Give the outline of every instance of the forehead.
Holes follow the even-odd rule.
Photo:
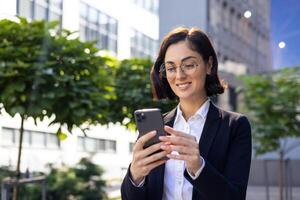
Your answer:
[[[201,55],[197,52],[191,49],[190,45],[188,41],[180,41],[180,42],[170,45],[167,50],[165,55],[165,59],[164,62],[181,62],[184,58],[192,56],[197,58],[201,58]]]

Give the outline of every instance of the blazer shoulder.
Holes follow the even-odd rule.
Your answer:
[[[250,124],[248,118],[244,114],[236,112],[224,110],[224,109],[217,107],[218,110],[219,108],[219,112],[220,112],[223,119],[227,119],[229,122],[230,123],[240,123],[249,125]]]

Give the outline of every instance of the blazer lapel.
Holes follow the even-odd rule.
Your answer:
[[[199,144],[200,151],[201,155],[205,158],[207,158],[210,148],[215,137],[216,136],[219,125],[220,120],[221,118],[221,114],[219,109],[211,102],[210,101],[210,105],[206,120],[204,125],[202,133]]]
[[[177,107],[174,108],[174,109],[167,113],[163,115],[165,125],[167,125],[171,127],[173,127],[173,126],[175,119],[177,111]]]

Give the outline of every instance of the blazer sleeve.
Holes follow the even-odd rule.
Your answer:
[[[203,170],[197,179],[193,180],[188,174],[185,169],[184,175],[185,177],[201,195],[206,197],[206,199],[213,200],[223,199],[238,200],[244,200],[246,197],[246,192],[248,181],[250,168],[252,147],[251,140],[251,130],[250,125],[246,117],[242,116],[236,120],[237,126],[230,141],[229,148],[225,165],[224,170],[222,173],[209,163],[209,161],[205,159],[205,166]]]
[[[121,185],[121,194],[122,200],[139,200],[143,199],[146,200],[147,198],[147,190],[146,185],[147,181],[147,177],[146,177],[144,185],[142,187],[138,187],[134,186],[130,180],[130,167],[129,165],[127,172],[126,176],[125,176]]]

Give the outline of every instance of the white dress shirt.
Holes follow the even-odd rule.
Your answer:
[[[185,165],[184,161],[170,159],[166,162],[165,166],[163,196],[163,200],[192,200],[193,187],[189,181],[184,178]],[[177,112],[173,127],[175,130],[183,132],[192,135],[196,137],[198,144],[199,142],[203,128],[209,108],[209,99],[197,110],[197,112],[186,121],[183,116],[179,104],[177,108]],[[195,179],[199,176],[205,164],[204,159],[201,157],[203,164],[201,168],[197,172],[194,176],[188,172],[191,177]],[[179,153],[175,152],[171,152],[174,153]]]

